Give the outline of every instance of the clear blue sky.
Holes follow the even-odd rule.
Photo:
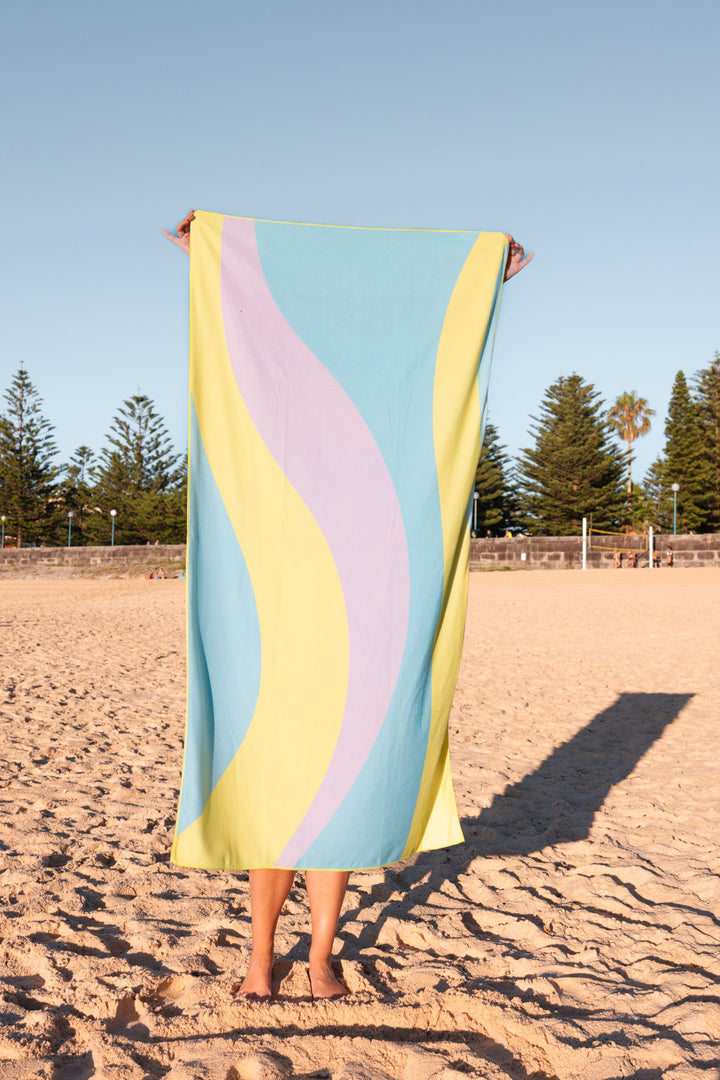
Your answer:
[[[652,434],[637,444],[638,473],[642,473],[664,444],[662,427],[673,377],[708,365],[720,343],[719,91],[720,4],[715,0],[611,0],[602,5],[566,0],[516,0],[512,4],[479,0],[252,0],[81,0],[3,4],[0,26],[3,246],[1,389],[23,362],[43,398],[63,459],[83,442],[97,451],[123,398],[141,391],[154,399],[178,448],[186,447],[187,259],[160,235],[193,207],[255,217],[360,225],[503,229],[537,252],[533,264],[506,288],[495,354],[489,415],[512,453],[529,444],[528,425],[550,383],[575,370],[611,399],[628,389],[647,397],[658,414]]]

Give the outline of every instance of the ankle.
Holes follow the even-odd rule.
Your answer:
[[[318,968],[324,967],[331,968],[332,962],[332,954],[325,951],[320,951],[314,952],[311,948],[309,955],[309,964],[311,967]]]
[[[274,952],[272,948],[253,946],[250,955],[250,962],[259,965],[272,965],[274,961]]]

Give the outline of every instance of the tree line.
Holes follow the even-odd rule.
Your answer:
[[[688,382],[682,370],[676,374],[665,422],[665,449],[653,463],[640,484],[632,480],[633,443],[650,430],[654,411],[633,392],[624,393],[609,407],[594,386],[576,374],[559,378],[547,391],[530,428],[533,445],[522,450],[514,462],[508,455],[495,427],[488,422],[475,480],[476,502],[475,526],[478,536],[501,535],[508,530],[523,530],[533,535],[579,535],[584,516],[599,530],[643,532],[650,526],[661,532],[672,532],[675,518],[678,532],[720,532],[720,354],[716,353],[712,362]]]
[[[529,430],[533,444],[511,460],[494,425],[488,423],[475,478],[474,525],[479,536],[523,530],[535,535],[579,535],[584,516],[599,530],[643,532],[649,526],[669,533],[676,515],[678,532],[720,532],[720,353],[688,383],[682,370],[675,378],[665,424],[665,447],[640,484],[632,479],[633,443],[649,431],[655,411],[632,391],[623,394],[609,407],[595,387],[576,374],[561,377],[548,388]],[[42,414],[42,400],[22,366],[4,394],[5,408],[0,417],[0,511],[6,543],[60,545],[108,544],[179,543],[186,535],[187,455],[176,452],[152,400],[140,393],[125,400],[114,417],[99,455],[82,444],[66,463],[58,464],[53,424]]]
[[[64,545],[70,540],[73,545],[131,544],[184,542],[186,530],[187,456],[174,450],[163,420],[149,397],[139,394],[126,399],[114,417],[99,455],[85,445],[79,446],[67,463],[58,464],[53,424],[42,414],[42,401],[25,368],[20,368],[4,395],[6,406],[0,417],[0,512],[6,544]]]

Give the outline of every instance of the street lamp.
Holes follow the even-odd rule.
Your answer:
[[[71,545],[72,523],[73,513],[72,511],[68,511],[68,544],[67,542],[68,549]]]
[[[677,515],[677,493],[679,490],[679,483],[673,483],[672,487],[674,503],[673,522],[673,535],[676,535]]]
[[[111,529],[111,546],[114,546],[115,520],[117,513],[114,509],[110,511],[112,524]]]
[[[479,493],[475,490],[473,496],[473,530],[477,536],[477,525],[478,509]]]
[[[0,518],[0,521],[2,525],[2,547],[4,550],[5,542],[5,529],[6,515],[2,515]]]

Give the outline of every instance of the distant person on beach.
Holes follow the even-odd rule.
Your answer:
[[[658,568],[660,567],[661,560],[660,559],[660,555],[658,551],[653,552],[653,567]]]
[[[637,553],[632,549],[628,554],[628,564],[630,568],[636,568],[637,562]]]
[[[275,931],[279,916],[294,881],[296,870],[272,866],[249,869],[251,919],[252,925],[252,951],[248,971],[237,993],[258,1000],[268,1000],[272,995],[272,978]],[[349,992],[336,977],[331,966],[332,950],[350,871],[306,869],[305,880],[310,905],[312,929],[309,962],[309,972],[313,998],[337,998]],[[526,256],[522,246],[508,235],[509,245],[504,280],[509,280],[529,263],[532,253]],[[190,226],[195,214],[192,210],[177,227],[176,235],[163,230],[165,236],[186,253],[190,254]],[[274,777],[269,774],[266,779],[269,790],[273,790]],[[367,678],[372,678],[374,673],[367,671]],[[509,529],[505,537],[513,538]]]
[[[672,568],[674,563],[674,556],[673,549],[668,545],[666,552],[666,562],[668,568]]]
[[[620,550],[616,550],[614,554],[614,568],[622,568],[622,553]]]

